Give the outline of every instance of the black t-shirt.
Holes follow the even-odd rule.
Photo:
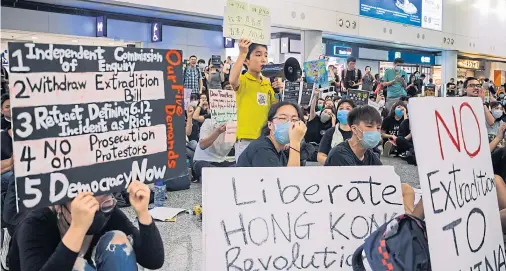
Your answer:
[[[421,93],[423,85],[423,80],[421,79],[415,79],[414,83],[417,87],[418,89],[418,93]]]
[[[505,148],[501,148],[496,150],[492,153],[492,161],[494,172],[494,174],[498,175],[502,177],[505,182],[506,180],[506,153]]]
[[[0,121],[0,129],[4,130],[7,129],[11,128],[11,121],[6,120],[3,116]]]
[[[405,137],[409,135],[411,132],[410,128],[410,124],[409,119],[407,119],[401,122],[398,135],[401,136]]]
[[[315,118],[307,123],[307,130],[304,138],[306,142],[311,143],[311,142],[320,143],[324,134],[325,134],[328,129],[332,127],[332,121],[330,120],[325,123],[321,122],[320,116],[316,115]]]
[[[417,85],[414,85],[410,86],[407,90],[407,94],[409,97],[413,97],[417,96],[418,92],[416,86]]]
[[[387,134],[398,136],[400,127],[401,124],[404,119],[404,118],[397,120],[393,116],[389,116],[383,120],[381,128]]]
[[[13,252],[10,258],[10,270],[39,271],[71,270],[79,254],[70,250],[61,242],[62,238],[57,225],[57,216],[53,211],[48,208],[42,208],[29,212],[19,225],[14,236]],[[143,225],[139,223],[139,229],[137,229],[121,210],[115,208],[112,212],[110,219],[99,234],[94,235],[87,253],[83,256],[91,264],[91,253],[102,235],[109,231],[118,230],[133,238],[133,248],[137,262],[144,267],[150,269],[158,269],[162,267],[164,260],[164,245],[154,221],[149,225]]]
[[[335,132],[336,127],[338,127],[339,131],[343,137],[343,140],[347,140],[351,138],[352,136],[352,132],[350,131],[343,131],[340,127],[336,126],[329,129],[325,132],[319,145],[319,150],[317,151],[325,154],[328,155],[332,148],[331,146],[332,144],[333,136]]]
[[[283,151],[278,152],[271,140],[265,136],[261,136],[259,139],[252,141],[239,157],[236,167],[286,167],[288,163],[287,158]]]
[[[346,69],[341,72],[341,76],[343,84],[345,88],[357,89],[360,87],[358,86],[351,87],[350,82],[354,82],[357,83],[361,81],[362,79],[362,75],[360,69],[356,69],[352,71]]]
[[[192,130],[190,136],[188,137],[189,141],[191,141],[193,140],[198,142],[199,141],[200,131],[200,122],[195,120],[192,120]]]
[[[5,160],[8,159],[12,157],[13,149],[12,139],[10,135],[8,134],[8,130],[4,130],[0,132],[1,146],[1,160]]]
[[[369,149],[365,152],[363,161],[359,159],[352,150],[349,144],[349,141],[346,141],[336,146],[331,150],[325,163],[325,166],[367,166],[382,165],[382,164],[379,158],[373,151]]]

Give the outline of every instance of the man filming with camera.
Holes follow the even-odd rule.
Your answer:
[[[360,70],[361,69],[356,69],[356,58],[350,56],[347,60],[347,68],[342,71],[341,75],[342,81],[341,79],[342,85],[342,92],[343,96],[348,93],[348,89],[358,89],[359,87],[362,83],[362,74]]]
[[[406,80],[407,74],[400,65],[405,62],[400,58],[396,58],[394,61],[394,69],[386,69],[383,79],[383,87],[387,87],[386,108],[389,111],[393,105],[398,101],[399,101],[402,96],[407,96],[406,88],[407,86]]]

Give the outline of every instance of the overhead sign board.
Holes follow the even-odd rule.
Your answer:
[[[442,31],[442,0],[398,0],[392,1],[364,0],[360,0],[360,15],[393,22]]]
[[[477,60],[458,59],[457,63],[457,67],[461,68],[470,69],[481,69],[481,61]]]
[[[151,24],[151,41],[154,42],[161,42],[162,40],[162,24],[158,22],[156,22]]]
[[[389,51],[388,57],[388,61],[392,62],[397,58],[402,58],[406,64],[411,64],[431,65],[435,65],[435,56],[431,54],[427,54],[411,53],[396,51]]]
[[[105,16],[100,16],[96,18],[96,37],[107,37],[107,20]]]

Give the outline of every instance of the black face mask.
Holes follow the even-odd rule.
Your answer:
[[[93,235],[99,233],[107,223],[111,216],[112,212],[105,213],[100,210],[95,213],[94,219],[91,225],[86,234],[89,235]]]

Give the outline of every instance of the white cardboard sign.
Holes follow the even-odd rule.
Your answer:
[[[395,216],[404,212],[400,179],[391,166],[376,166],[374,167],[328,167],[268,168],[205,168],[203,173],[204,243],[204,270],[210,271],[233,270],[351,270],[352,255],[370,233]]]
[[[482,100],[478,98],[410,98],[409,107],[410,123],[414,141],[420,179],[423,195],[424,209],[427,225],[432,270],[505,270],[505,257],[494,176],[485,123],[484,112]]]

